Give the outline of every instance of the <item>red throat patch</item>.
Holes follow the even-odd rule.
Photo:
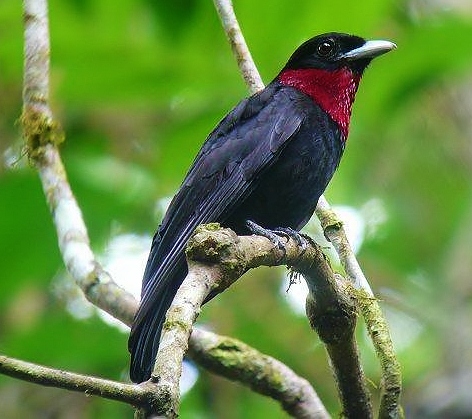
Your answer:
[[[288,69],[283,71],[279,76],[280,83],[297,88],[304,93],[308,95],[339,125],[344,141],[348,138],[349,126],[352,107],[361,76],[353,73],[350,69],[345,67],[340,69],[331,71],[318,69]]]

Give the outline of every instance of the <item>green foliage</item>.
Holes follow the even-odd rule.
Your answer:
[[[432,397],[425,383],[443,379],[459,382],[459,371],[470,371],[472,363],[459,348],[470,348],[470,275],[471,221],[470,144],[472,133],[471,121],[472,15],[451,9],[447,12],[423,2],[365,1],[361,2],[297,0],[279,2],[239,0],[234,5],[248,43],[266,83],[272,79],[298,43],[318,32],[337,30],[396,41],[399,49],[376,61],[366,73],[355,104],[350,138],[343,162],[326,194],[332,203],[360,207],[374,197],[382,200],[388,217],[373,236],[366,236],[358,256],[368,277],[385,304],[404,316],[391,316],[393,331],[398,340],[404,372],[406,409],[414,417]],[[156,199],[172,195],[208,132],[247,91],[233,59],[211,1],[50,1],[50,20],[52,43],[51,104],[65,131],[66,140],[61,149],[71,184],[82,207],[94,248],[99,252],[115,231],[152,233],[159,222],[154,212]],[[0,150],[19,159],[10,169],[0,165],[0,251],[3,272],[0,284],[0,352],[57,367],[121,380],[127,368],[126,336],[94,316],[84,321],[73,318],[52,290],[54,277],[63,271],[52,223],[36,175],[21,151],[17,121],[21,113],[22,51],[22,2],[0,1]],[[294,314],[278,290],[282,270],[260,268],[203,309],[202,320],[219,332],[234,336],[284,362],[311,381],[333,414],[339,413],[334,387],[321,344],[308,328],[307,320]],[[284,417],[277,404],[204,371],[195,388],[183,400],[182,417],[211,418]],[[57,398],[68,397],[76,403],[79,417],[130,417],[130,408],[115,403],[43,389],[0,376],[0,403],[10,417],[38,417]],[[359,337],[368,377],[377,384],[379,366],[360,327]],[[25,405],[5,404],[11,395],[28,393],[35,402]],[[61,407],[54,417],[67,417],[68,406]]]

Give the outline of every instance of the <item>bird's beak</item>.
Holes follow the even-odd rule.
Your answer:
[[[365,44],[360,47],[354,49],[342,55],[340,58],[345,59],[350,61],[359,59],[368,58],[372,59],[373,58],[388,52],[396,48],[396,44],[389,41],[381,40],[373,40],[369,41],[366,41]]]

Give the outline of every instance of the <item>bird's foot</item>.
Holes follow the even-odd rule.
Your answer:
[[[289,227],[280,227],[273,229],[267,229],[250,220],[246,220],[246,225],[251,232],[258,235],[265,237],[271,241],[279,250],[283,251],[285,257],[286,250],[285,249],[285,245],[282,243],[281,238],[285,238],[287,243],[289,238],[292,238],[301,248],[302,255],[308,247],[309,237]]]
[[[286,242],[290,236],[285,232],[280,229],[273,230],[267,229],[250,220],[246,220],[246,225],[249,230],[254,234],[259,235],[268,239],[280,250],[284,253],[284,257],[286,253],[285,246],[280,239],[283,237],[287,239]]]
[[[308,246],[308,241],[305,235],[289,227],[280,227],[273,230],[272,231],[273,233],[278,234],[282,234],[287,236],[293,239],[301,248],[303,253],[305,252]]]

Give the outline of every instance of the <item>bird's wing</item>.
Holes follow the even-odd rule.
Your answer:
[[[141,303],[135,318],[130,338],[129,345],[133,360],[132,375],[139,379],[139,369],[146,368],[157,350],[159,333],[168,306],[172,300],[185,272],[185,259],[184,250],[188,239],[199,224],[227,219],[238,204],[244,201],[257,184],[258,175],[273,164],[284,147],[301,126],[305,114],[297,101],[297,96],[289,89],[269,86],[261,92],[243,101],[226,116],[209,136],[195,159],[191,168],[170,205],[159,229],[154,237],[149,258],[144,274]]]
[[[224,213],[228,217],[236,204],[242,202],[257,183],[258,174],[273,163],[290,138],[298,131],[304,117],[296,101],[296,96],[291,97],[291,91],[285,89],[273,91],[267,89],[243,101],[225,117],[210,135],[194,161],[190,170],[170,205],[159,229],[154,238],[143,281],[142,311],[146,311],[146,305],[152,303],[157,285],[162,281],[166,282],[166,272],[171,271],[176,255],[182,252],[190,236],[199,224],[220,220]]]

